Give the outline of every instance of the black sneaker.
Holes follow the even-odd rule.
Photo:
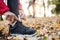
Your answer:
[[[21,34],[26,35],[24,34],[30,35],[35,33],[37,31],[28,27],[25,27],[22,23],[22,22],[17,21],[15,25],[13,26],[15,27],[11,27],[10,25],[10,33],[13,34]]]

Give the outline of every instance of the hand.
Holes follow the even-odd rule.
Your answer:
[[[6,20],[7,20],[11,23],[9,24],[13,24],[17,19],[18,21],[18,19],[14,13],[7,11],[9,12],[5,12],[4,15],[6,16]]]

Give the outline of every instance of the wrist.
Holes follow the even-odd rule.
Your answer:
[[[9,11],[6,12],[2,15],[6,15],[5,16],[11,12]]]

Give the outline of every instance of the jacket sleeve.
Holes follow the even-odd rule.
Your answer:
[[[5,5],[4,0],[0,0],[0,15],[2,15],[6,12],[9,11],[9,8]]]

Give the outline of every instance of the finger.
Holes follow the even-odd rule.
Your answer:
[[[11,16],[9,14],[7,17],[6,15],[6,20],[10,21],[11,20]]]
[[[15,21],[19,20],[17,16],[14,16],[14,20],[17,20]]]
[[[13,23],[16,21],[14,16],[12,16],[11,21]]]

